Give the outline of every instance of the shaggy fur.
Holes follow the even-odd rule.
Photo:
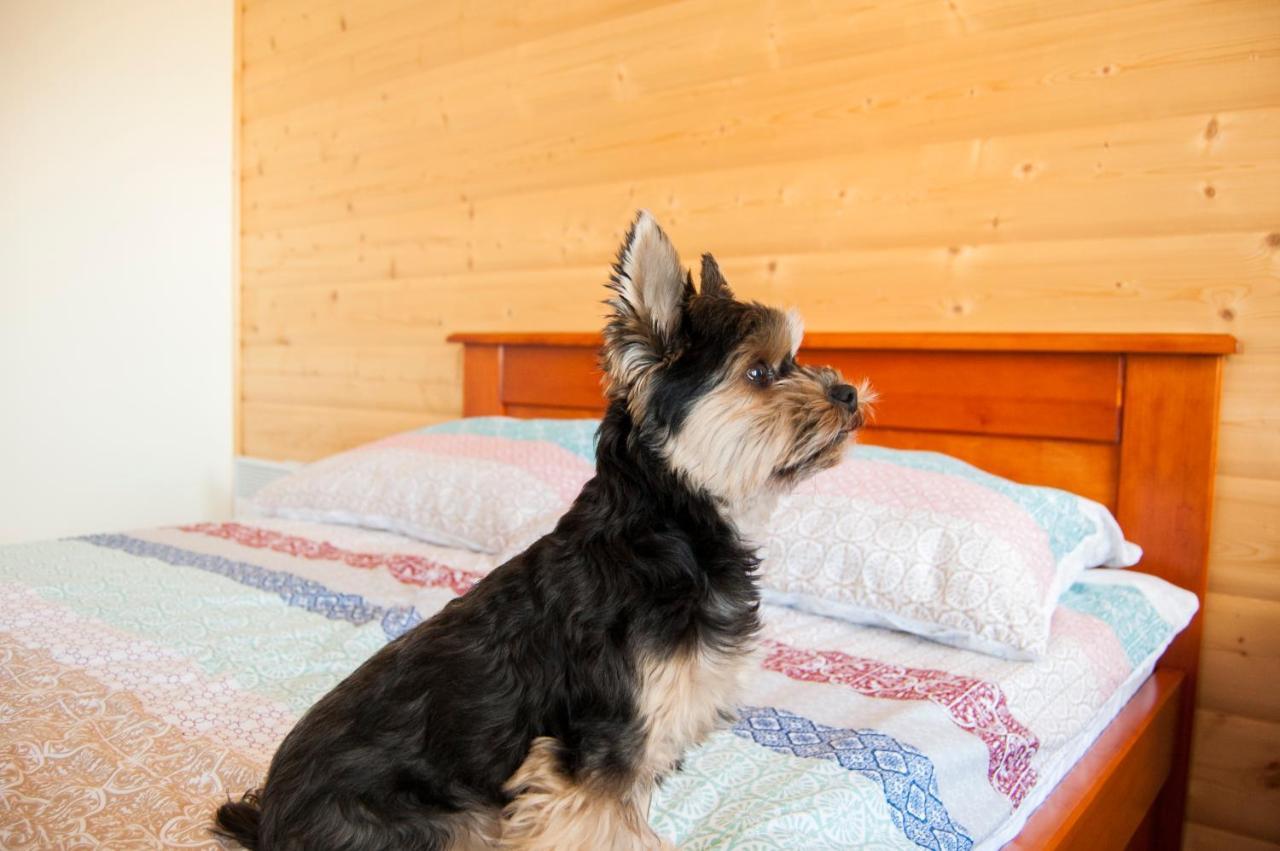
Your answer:
[[[614,274],[603,356],[609,404],[598,433],[597,472],[553,531],[414,629],[387,645],[314,706],[280,745],[263,789],[218,808],[215,831],[252,849],[437,849],[470,847],[630,849],[664,846],[646,823],[647,804],[655,782],[675,768],[682,753],[731,716],[739,676],[758,626],[755,552],[745,534],[751,518],[763,518],[775,497],[797,481],[838,461],[848,434],[862,422],[856,392],[829,369],[810,369],[794,362],[802,331],[798,316],[735,300],[713,258],[703,257],[700,293],[657,224],[642,212],[624,242]]]

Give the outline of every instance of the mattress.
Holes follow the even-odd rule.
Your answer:
[[[216,847],[206,830],[215,805],[261,783],[276,745],[310,704],[384,644],[465,591],[493,566],[493,556],[431,546],[383,532],[288,521],[258,520],[100,535],[0,548],[0,847],[13,848],[86,847]],[[995,848],[1010,839],[1149,674],[1155,659],[1195,610],[1195,596],[1155,579],[1125,571],[1092,571],[1068,591],[1054,620],[1049,653],[1036,663],[1007,661],[888,631],[766,605],[760,646],[737,721],[692,753],[653,797],[650,821],[684,848]]]

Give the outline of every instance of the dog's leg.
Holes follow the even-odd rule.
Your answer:
[[[561,746],[555,739],[543,737],[535,739],[525,760],[504,787],[513,798],[502,814],[502,847],[527,851],[566,851],[570,849],[589,849],[601,851],[646,851],[674,847],[656,834],[647,823],[648,786],[636,786],[619,792],[616,783],[571,777],[564,771],[560,755]]]

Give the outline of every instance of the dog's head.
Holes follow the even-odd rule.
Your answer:
[[[603,363],[609,399],[625,403],[640,436],[688,483],[730,504],[745,505],[764,494],[786,490],[797,481],[839,462],[849,435],[862,424],[867,393],[850,386],[831,368],[800,365],[795,358],[804,330],[798,314],[735,299],[712,256],[703,255],[700,287],[695,290],[692,275],[684,270],[670,241],[649,214],[641,211],[622,244],[610,287],[615,291],[605,332]]]

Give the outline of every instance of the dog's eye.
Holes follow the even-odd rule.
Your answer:
[[[768,366],[762,362],[754,365],[747,370],[746,377],[750,382],[759,386],[767,386],[772,382],[774,375],[773,370]]]

